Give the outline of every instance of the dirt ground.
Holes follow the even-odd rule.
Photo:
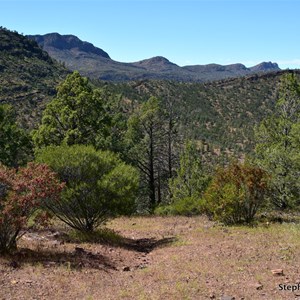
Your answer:
[[[26,233],[19,242],[19,250],[14,255],[0,258],[0,299],[73,299],[99,300],[118,299],[168,299],[172,300],[193,299],[255,299],[300,299],[300,226],[296,224],[282,224],[260,225],[256,228],[242,227],[226,227],[218,226],[202,217],[187,218],[183,217],[138,217],[134,218],[119,218],[106,225],[117,234],[123,237],[116,242],[104,242],[84,243],[70,237],[66,228],[60,227],[53,229]],[[287,290],[294,287],[295,291]]]

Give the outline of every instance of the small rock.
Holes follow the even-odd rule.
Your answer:
[[[284,275],[283,270],[284,269],[275,269],[271,270],[271,271],[274,276],[283,276]]]
[[[56,238],[60,236],[61,235],[60,232],[56,231],[57,232],[54,232],[48,235],[49,237]]]
[[[252,286],[257,290],[262,290],[263,289],[263,285],[259,283],[257,283]]]
[[[147,266],[142,264],[136,267],[139,269],[143,269],[147,268]]]
[[[127,267],[123,267],[123,271],[130,271],[130,267],[126,266]]]
[[[209,298],[212,299],[216,299],[216,298],[215,294],[211,293],[213,294],[210,294]]]

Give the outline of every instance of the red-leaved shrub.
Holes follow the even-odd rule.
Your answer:
[[[47,165],[43,164],[29,163],[27,167],[21,168],[18,171],[14,169],[10,169],[4,166],[0,165],[0,253],[4,253],[16,249],[16,242],[22,231],[27,225],[29,219],[44,202],[44,201],[51,200],[59,201],[60,193],[64,186],[58,179],[56,175]],[[35,222],[40,223],[46,220],[42,217],[36,217]]]

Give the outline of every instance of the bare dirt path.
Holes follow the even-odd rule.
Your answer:
[[[260,226],[256,228],[238,227],[220,227],[201,217],[190,218],[180,217],[163,218],[159,217],[118,218],[107,226],[123,237],[120,243],[81,243],[68,238],[60,229],[49,231],[31,232],[25,235],[19,243],[19,250],[14,256],[0,258],[0,299],[100,299],[175,299],[255,299],[300,299],[300,290],[286,290],[297,286],[300,281],[300,226],[293,224],[272,224],[268,227]]]

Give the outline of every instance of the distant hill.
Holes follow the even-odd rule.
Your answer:
[[[17,111],[20,120],[23,125],[32,126],[34,122],[37,118],[37,114],[41,111],[44,106],[56,93],[56,85],[65,77],[68,72],[63,66],[59,64],[50,57],[47,52],[42,50],[35,41],[31,40],[24,36],[1,27],[0,30],[0,103],[8,103],[13,105]]]
[[[278,90],[281,76],[286,73],[293,72],[300,76],[300,71],[285,70],[270,73],[266,73],[203,83],[186,83],[170,81],[149,81],[145,80],[141,81],[126,83],[107,83],[99,82],[99,85],[104,85],[113,92],[122,94],[124,99],[128,102],[136,100],[142,102],[153,95],[159,97],[165,105],[169,106],[173,102],[173,111],[177,116],[179,127],[178,131],[180,135],[188,136],[197,140],[208,147],[214,156],[221,153],[230,154],[234,153],[240,155],[248,152],[253,149],[254,135],[254,126],[274,111],[275,104],[278,98]]]
[[[82,52],[93,54],[105,58],[110,59],[109,55],[101,49],[95,47],[90,43],[81,41],[80,39],[75,36],[71,35],[65,35],[63,36],[57,33],[53,33],[51,34],[31,36],[27,36],[31,39],[33,39],[43,48],[47,48],[47,52],[53,53],[58,50],[70,50],[74,55],[78,54]]]
[[[63,62],[70,70],[78,70],[82,75],[102,80],[111,81],[129,81],[149,79],[164,80],[170,80],[186,82],[203,82],[248,75],[255,73],[271,72],[281,70],[276,63],[269,62],[265,62],[247,69],[243,64],[235,64],[224,66],[216,64],[187,66],[181,67],[171,62],[167,59],[163,57],[155,57],[132,63],[123,63],[112,60],[106,52],[94,46],[90,43],[81,41],[78,37],[71,35],[61,35],[57,33],[52,33],[44,35],[30,35],[29,38],[35,40],[52,57],[59,61]]]

